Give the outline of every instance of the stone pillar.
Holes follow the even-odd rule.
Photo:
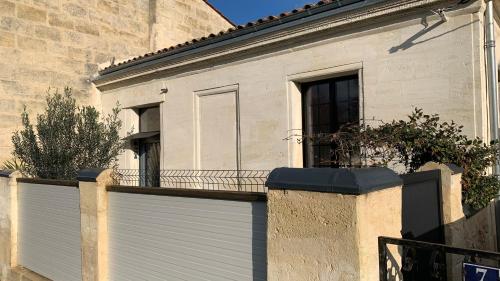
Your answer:
[[[20,173],[15,171],[0,170],[0,175],[0,263],[1,269],[0,276],[0,280],[5,280],[13,268],[17,266],[17,241],[18,221],[17,217],[18,213],[17,186],[17,178],[20,177]]]
[[[378,258],[378,236],[401,237],[402,179],[391,170],[384,168],[346,169],[304,169],[278,168],[271,173],[266,184],[269,188],[268,199],[268,281],[303,280],[319,281],[324,280],[379,280]]]
[[[461,180],[463,169],[453,164],[446,165],[433,162],[428,162],[418,170],[421,171],[440,170],[442,214],[442,218],[444,227],[445,241],[447,245],[459,247],[471,248],[466,242],[466,226],[467,222],[463,211],[462,200],[462,189]],[[450,280],[458,280],[462,278],[462,260],[460,256],[448,254],[446,257],[447,261],[447,274]]]
[[[463,226],[462,224],[465,218],[462,205],[462,189],[461,180],[463,169],[453,164],[448,165],[432,162],[428,162],[418,170],[421,171],[440,170],[441,176],[442,210],[443,223],[445,226],[445,240],[447,244],[460,247],[464,247]]]
[[[108,245],[107,220],[108,198],[105,186],[112,183],[111,170],[93,169],[88,169],[80,172],[78,176],[80,193],[81,230],[82,264],[82,281],[102,281],[107,280],[107,261],[108,255],[107,251]]]

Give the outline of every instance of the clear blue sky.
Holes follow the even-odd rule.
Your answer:
[[[218,9],[227,17],[237,24],[241,24],[271,15],[277,15],[283,12],[292,10],[295,8],[300,7],[306,4],[318,2],[318,0],[208,0],[212,5]]]

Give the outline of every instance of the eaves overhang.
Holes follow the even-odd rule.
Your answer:
[[[411,0],[407,1],[395,0],[343,0],[343,5],[339,6],[338,1],[280,19],[245,28],[213,37],[203,41],[199,41],[185,46],[180,46],[168,51],[146,56],[136,59],[99,71],[98,76],[92,80],[97,86],[110,84],[116,81],[147,74],[160,68],[165,65],[171,65],[183,60],[202,57],[211,54],[211,51],[220,50],[230,46],[242,44],[256,38],[264,37],[319,21],[324,21],[332,17],[344,15],[342,21],[347,23],[357,21],[353,18],[349,18],[349,14],[362,9],[364,12],[363,16],[357,16],[358,20],[370,18],[371,14],[374,16],[381,13],[374,8],[384,4],[383,11],[385,8],[387,14],[396,11],[395,7],[402,6],[401,10],[407,9],[419,6],[442,2],[442,0]],[[316,32],[316,30],[312,30],[308,32]],[[319,28],[317,31],[323,30]]]

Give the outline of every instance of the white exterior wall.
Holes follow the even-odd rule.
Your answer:
[[[442,23],[426,9],[423,14],[381,23],[367,21],[363,25],[341,33],[324,32],[302,42],[295,40],[293,45],[279,44],[271,49],[258,51],[254,54],[209,64],[209,68],[184,70],[173,74],[157,75],[154,80],[144,78],[143,82],[103,91],[102,96],[103,109],[120,101],[125,107],[162,101],[162,168],[196,168],[199,151],[196,143],[198,118],[195,99],[197,92],[211,90],[223,87],[236,87],[239,98],[239,115],[241,134],[239,149],[242,169],[270,169],[280,166],[291,166],[300,167],[302,163],[302,149],[295,139],[290,141],[284,140],[301,127],[300,93],[294,82],[308,81],[334,76],[346,72],[357,72],[360,76],[362,107],[361,115],[367,119],[388,121],[404,118],[416,107],[423,108],[426,113],[439,113],[445,120],[452,120],[464,125],[464,132],[471,137],[488,137],[486,97],[484,73],[482,12],[471,13],[471,9],[448,12],[448,22]],[[129,152],[121,161],[123,168],[133,167],[135,161]],[[131,129],[130,117],[134,115],[125,111],[121,114],[126,118],[124,132]],[[221,133],[221,128],[212,127],[213,136]],[[168,93],[160,94],[162,88],[168,88]],[[213,145],[215,154],[221,146]],[[220,114],[214,107],[213,115]],[[378,121],[368,121],[375,126]]]

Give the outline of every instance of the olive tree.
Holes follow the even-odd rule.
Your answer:
[[[45,112],[36,116],[33,125],[26,106],[21,115],[23,128],[15,133],[12,137],[14,147],[13,156],[22,162],[22,172],[27,175],[36,177],[54,179],[73,179],[79,170],[86,168],[107,168],[113,166],[124,144],[119,135],[122,124],[118,116],[120,110],[118,106],[113,109],[111,114],[101,117],[100,113],[92,106],[78,106],[70,88],[66,88],[62,94],[57,90],[47,92]]]

